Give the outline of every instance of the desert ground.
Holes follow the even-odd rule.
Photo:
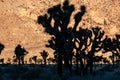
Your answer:
[[[57,72],[56,68],[57,69],[56,65],[32,65],[34,64],[26,65],[28,64],[19,66],[17,65],[11,65],[7,64],[9,65],[0,65],[0,80],[119,80],[120,78],[120,65],[115,65],[117,66],[113,67],[109,65],[103,65],[100,69],[98,65],[97,67],[93,74],[91,74],[84,76],[77,75],[73,73],[72,72],[72,74],[68,72],[70,71],[64,70],[64,72],[63,76],[61,79],[58,75]],[[73,72],[74,72],[74,66],[73,68]]]

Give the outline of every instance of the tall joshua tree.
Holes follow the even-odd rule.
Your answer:
[[[48,51],[47,53],[44,49],[42,53],[41,51],[40,54],[42,57],[44,61],[45,66],[46,65],[46,61],[49,54],[48,55]]]
[[[91,48],[89,52],[88,50],[88,59],[89,57],[88,61],[88,65],[86,65],[90,67],[90,72],[94,71],[93,70],[93,57],[94,57],[96,52],[98,52],[102,49],[103,43],[104,38],[103,40],[104,33],[105,32],[100,29],[102,28],[96,27],[96,28],[92,28],[93,35],[94,37],[93,38],[91,37],[92,42],[91,43]],[[87,66],[86,68],[88,68]]]
[[[56,59],[57,57],[58,73],[61,77],[62,75],[62,60],[64,60],[65,65],[71,70],[71,61],[73,54],[73,50],[76,49],[76,51],[75,56],[76,54],[77,72],[78,70],[78,60],[81,63],[81,65],[80,63],[82,73],[89,68],[92,73],[93,63],[93,57],[95,56],[94,54],[102,49],[102,40],[104,33],[105,32],[101,31],[101,28],[97,27],[96,28],[92,28],[92,30],[86,29],[84,29],[80,28],[77,32],[78,25],[81,20],[82,20],[82,16],[84,15],[86,11],[86,7],[83,5],[84,6],[80,6],[80,11],[77,13],[76,13],[74,17],[75,23],[73,26],[73,27],[68,26],[69,22],[70,22],[70,18],[74,10],[75,10],[73,5],[70,5],[68,0],[65,0],[63,4],[63,6],[61,6],[61,4],[56,5],[51,8],[49,8],[47,14],[38,17],[38,23],[43,25],[44,29],[45,27],[45,32],[49,33],[52,37],[51,38],[46,46],[51,48],[56,52],[54,52]],[[84,69],[83,61],[81,60],[85,59],[87,61],[87,65]],[[53,26],[51,23],[53,19],[54,21]],[[78,47],[77,48],[76,43],[78,43]],[[90,47],[90,49],[87,48]]]
[[[48,34],[52,35],[51,41],[50,39],[48,42],[49,44],[45,46],[52,48],[54,51],[55,49],[55,55],[57,55],[58,71],[58,73],[61,77],[62,75],[62,63],[63,65],[62,61],[63,57],[66,58],[63,56],[65,56],[64,52],[65,52],[64,46],[71,41],[72,41],[73,36],[71,35],[73,34],[69,33],[68,26],[70,19],[70,17],[73,11],[74,11],[74,7],[73,5],[69,5],[69,4],[68,0],[64,0],[66,1],[62,4],[64,5],[62,6],[59,4],[48,9],[48,14],[46,14],[43,16],[39,16],[38,19],[38,23],[42,24],[45,29],[45,32],[50,33]],[[51,25],[51,21],[54,20],[54,25]]]

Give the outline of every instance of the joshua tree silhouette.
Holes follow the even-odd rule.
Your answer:
[[[91,49],[88,53],[88,57],[89,59],[87,63],[88,63],[87,66],[88,66],[88,64],[90,68],[90,72],[93,72],[93,57],[94,57],[96,52],[98,52],[102,49],[103,43],[104,38],[103,40],[104,33],[105,32],[100,29],[102,28],[96,27],[96,28],[92,28],[92,30],[94,37],[92,38],[91,36],[91,42],[92,40],[91,45]],[[89,67],[86,67],[86,68],[87,69]]]
[[[29,58],[29,62],[32,63],[32,59],[36,65],[37,60],[37,56],[33,56]]]
[[[75,22],[73,31],[76,31],[77,27],[79,23],[82,19],[82,17],[85,13],[86,12],[86,8],[83,4],[80,8],[81,11],[79,12],[74,16]]]
[[[4,61],[4,58],[1,58],[0,60],[0,64],[1,62],[3,65]]]
[[[93,58],[97,57],[95,55],[95,53],[101,50],[102,48],[103,42],[102,44],[102,39],[104,35],[104,31],[101,30],[101,28],[97,27],[94,28],[90,29],[84,29],[80,28],[78,31],[76,31],[75,35],[76,33],[75,39],[75,43],[79,44],[75,46],[76,52],[76,69],[77,73],[79,72],[78,67],[78,63],[80,60],[80,73],[82,74],[86,74],[86,73],[88,70],[89,67],[91,73],[93,70],[93,61],[94,63]],[[85,68],[85,66],[83,60],[83,59],[85,60],[87,64]]]
[[[73,11],[74,11],[74,7],[73,5],[69,5],[69,1],[68,0],[64,0],[66,1],[62,4],[64,5],[62,6],[59,4],[48,9],[48,11],[49,17],[46,13],[44,16],[39,16],[38,19],[38,23],[42,24],[45,28],[45,32],[50,33],[48,34],[55,35],[51,38],[52,39],[48,41],[49,43],[49,44],[45,46],[50,47],[55,50],[54,54],[58,56],[54,56],[57,57],[58,69],[58,73],[61,77],[62,73],[62,66],[63,62],[62,64],[63,55],[65,60],[65,56],[64,52],[66,52],[64,48],[64,46],[68,44],[70,45],[72,44],[69,44],[70,40],[71,42],[73,37],[72,34],[67,31],[71,31],[70,30],[70,29],[68,30],[68,26],[70,19],[70,17]],[[55,22],[54,21],[54,26],[51,25],[51,21],[53,18]],[[64,62],[66,63],[69,61],[67,60]],[[72,51],[71,49],[70,51]],[[69,35],[71,36],[68,36]]]
[[[20,44],[19,43],[16,47],[14,53],[15,51],[16,58],[18,59],[18,63],[20,66],[21,63],[24,64],[24,56],[29,53],[24,49],[26,48],[22,48]]]
[[[79,72],[78,67],[78,63],[80,60],[80,72],[83,72],[84,71],[84,67],[82,59],[86,60],[88,56],[87,57],[86,51],[88,46],[90,46],[91,42],[92,33],[91,30],[87,29],[84,29],[80,28],[79,31],[76,31],[75,35],[76,33],[74,44],[78,43],[76,44],[79,44],[75,46],[76,52],[76,68],[77,74]],[[89,43],[88,45],[88,41],[89,39]],[[77,48],[77,46],[78,46],[78,47]]]
[[[0,45],[0,55],[2,51],[5,47],[1,42]]]
[[[49,8],[47,14],[38,17],[38,23],[43,25],[44,29],[45,27],[45,32],[49,33],[51,35],[51,39],[49,40],[47,45],[45,46],[52,48],[55,52],[54,51],[54,56],[57,62],[58,72],[59,75],[62,76],[62,70],[63,60],[66,68],[68,68],[72,73],[72,62],[73,54],[76,58],[76,69],[77,73],[86,74],[86,71],[87,73],[89,69],[91,73],[92,71],[93,73],[93,58],[96,58],[95,53],[99,51],[103,48],[103,41],[104,31],[102,31],[100,27],[96,27],[91,29],[79,28],[79,30],[77,30],[79,22],[83,19],[82,18],[86,11],[86,7],[84,5],[80,6],[80,11],[74,15],[74,18],[75,22],[73,26],[74,27],[70,27],[69,25],[70,21],[70,18],[72,14],[75,9],[74,6],[69,4],[69,0],[65,0],[63,4],[63,6],[60,4],[57,5],[52,7],[53,8]],[[52,26],[51,21],[54,20],[54,24]],[[80,63],[80,72],[79,69],[79,61]],[[86,62],[86,65],[83,64]]]
[[[5,47],[1,42],[0,45],[0,55],[2,51]],[[3,65],[4,61],[4,58],[3,58],[1,59],[0,60],[0,61]]]
[[[48,55],[48,51],[47,53],[44,49],[42,53],[41,51],[40,54],[42,57],[44,61],[45,66],[46,64],[47,58],[49,54]]]
[[[116,33],[115,38],[112,39],[107,36],[106,37],[104,41],[103,42],[104,45],[103,46],[104,51],[102,52],[110,52],[108,51],[112,52],[112,53],[111,59],[114,67],[115,62],[115,56],[117,61],[118,60],[120,55],[120,35],[118,33],[117,35]]]

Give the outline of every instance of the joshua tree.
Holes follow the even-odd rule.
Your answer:
[[[74,11],[74,7],[73,5],[69,5],[69,4],[68,0],[64,0],[66,1],[62,4],[64,5],[62,6],[59,4],[55,6],[51,7],[53,8],[48,9],[48,14],[50,15],[45,14],[44,16],[39,16],[38,19],[38,23],[42,24],[43,26],[44,28],[45,26],[45,32],[50,33],[48,34],[53,35],[51,39],[52,40],[47,41],[49,42],[49,44],[45,46],[52,48],[54,50],[55,50],[55,56],[57,59],[56,58],[58,65],[58,73],[61,77],[62,73],[62,66],[63,62],[62,64],[63,57],[65,61],[65,55],[68,54],[70,54],[66,51],[65,50],[64,46],[67,45],[65,44],[71,42],[73,38],[73,34],[71,34],[72,29],[71,32],[70,29],[68,31],[68,26],[70,19],[70,17],[73,11]],[[51,20],[53,19],[54,21],[54,26],[51,25]],[[66,60],[65,63],[69,61],[67,60]],[[70,52],[73,50],[68,51]],[[71,44],[72,43],[68,44],[71,45]],[[65,54],[64,54],[65,52],[67,53]],[[69,63],[66,64],[69,65]],[[68,32],[70,31],[70,33]]]
[[[92,31],[88,29],[84,29],[80,28],[79,31],[78,31],[75,33],[76,35],[74,43],[78,45],[75,45],[76,55],[75,54],[76,58],[76,68],[77,74],[79,72],[78,63],[79,61],[80,63],[80,73],[83,74],[84,74],[84,64],[85,60],[83,63],[83,59],[86,60],[88,56],[87,55],[86,50],[87,52],[87,47],[89,47],[91,43]]]
[[[2,51],[5,47],[1,42],[0,45],[0,55]],[[1,59],[0,60],[0,61],[3,65],[4,61],[4,58],[3,58]]]
[[[111,59],[114,67],[115,61],[115,56],[117,60],[118,59],[120,55],[120,35],[118,33],[117,35],[116,33],[115,38],[112,39],[106,36],[105,40],[102,42],[104,43],[103,47],[104,51],[102,52],[110,52],[108,51],[112,52]]]
[[[89,65],[90,71],[91,72],[93,72],[93,58],[95,55],[95,53],[100,51],[101,49],[102,51],[103,42],[104,38],[103,40],[104,33],[105,32],[100,29],[102,28],[97,27],[96,28],[92,28],[93,36],[95,37],[92,38],[91,36],[91,42],[92,40],[91,44],[91,48],[88,52],[88,60],[87,64],[88,62],[86,69],[88,68]]]
[[[120,34],[116,34],[115,37],[114,43],[115,43],[117,47],[116,48],[116,52],[115,56],[117,61],[119,61],[120,59]]]
[[[1,58],[0,61],[0,63],[4,64],[4,58]]]
[[[77,13],[76,13],[74,17],[75,23],[73,26],[73,27],[68,26],[70,21],[70,18],[74,10],[74,6],[69,4],[69,0],[65,0],[63,4],[63,6],[60,4],[57,5],[52,7],[53,8],[49,8],[47,14],[38,17],[38,23],[43,25],[44,29],[45,27],[45,32],[49,33],[51,35],[51,39],[49,40],[47,45],[45,46],[51,48],[55,51],[54,54],[55,58],[57,62],[58,68],[58,73],[61,77],[62,75],[62,69],[63,61],[61,60],[64,60],[64,62],[67,68],[71,71],[72,60],[74,54],[75,56],[76,56],[76,71],[80,71],[78,69],[78,62],[80,62],[80,66],[82,74],[87,71],[84,70],[88,70],[89,67],[91,72],[92,72],[93,64],[93,57],[95,56],[94,54],[102,49],[102,40],[104,33],[104,32],[100,30],[102,29],[98,27],[90,29],[84,29],[80,28],[77,32],[78,25],[86,11],[86,7],[84,5],[80,6],[80,11]],[[87,63],[86,67],[84,67],[84,65],[83,58]],[[51,24],[52,20],[54,20],[54,24],[53,25]],[[75,52],[73,55],[73,50],[75,49],[76,50]],[[76,42],[78,44],[78,48],[76,44]]]
[[[31,59],[35,62],[36,65],[37,60],[37,56],[33,56]]]
[[[94,62],[93,58],[97,57],[95,55],[95,53],[101,50],[102,48],[103,42],[102,44],[104,33],[105,32],[100,29],[102,28],[96,27],[95,28],[89,29],[85,28],[87,29],[84,29],[80,28],[76,33],[75,41],[75,45],[76,43],[79,44],[75,46],[76,52],[76,68],[77,74],[79,70],[78,69],[78,62],[80,62],[80,73],[82,74],[86,74],[87,71],[88,73],[88,69],[89,67],[91,73],[93,70],[93,62]],[[85,67],[84,62],[88,63],[87,64]]]
[[[15,51],[16,58],[18,59],[18,63],[20,66],[21,63],[24,64],[24,56],[29,53],[24,49],[26,48],[22,48],[21,45],[18,44],[17,47],[16,46],[14,53]]]
[[[1,42],[0,45],[0,55],[2,51],[5,47]]]
[[[42,53],[41,51],[40,54],[42,57],[44,61],[45,66],[46,64],[46,60],[49,54],[48,55],[48,51],[47,53],[44,49]]]

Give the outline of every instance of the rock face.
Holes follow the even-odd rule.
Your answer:
[[[45,48],[45,45],[50,37],[48,34],[44,33],[44,30],[42,26],[37,24],[37,18],[38,16],[43,14],[46,13],[47,9],[51,7],[60,3],[60,4],[65,1],[63,0],[0,0],[0,42],[4,44],[5,46],[5,48],[0,56],[6,58],[13,56],[14,52],[14,49],[17,44],[20,44],[28,50],[30,54],[28,54],[29,57],[33,55],[39,55],[40,57],[39,52],[40,52],[45,49],[47,51],[52,55],[52,50],[48,48]],[[80,26],[86,27],[90,27],[99,26],[103,29],[104,29],[107,35],[112,36],[115,34],[116,34],[120,33],[120,9],[120,0],[103,0],[105,1],[99,0],[69,0],[70,2],[70,4],[74,4],[75,8],[75,13],[74,11],[73,16],[79,9],[80,5],[85,5],[87,9],[87,13],[85,14],[81,23],[84,23],[84,25],[80,24]],[[71,16],[71,20],[70,24],[72,25],[74,21]]]

